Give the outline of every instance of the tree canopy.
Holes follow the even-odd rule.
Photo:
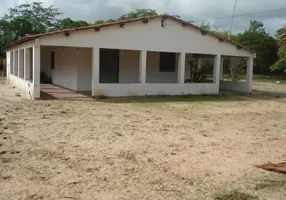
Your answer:
[[[73,28],[80,27],[88,26],[91,25],[87,22],[82,20],[78,21],[73,21],[73,20],[69,18],[65,18],[65,19],[58,20],[58,21],[55,26],[55,29],[60,30]]]
[[[258,21],[250,21],[250,28],[243,33],[240,33],[233,37],[234,40],[242,44],[243,44],[256,52],[256,58],[254,62],[254,73],[263,74],[268,74],[270,71],[269,67],[274,63],[275,63],[278,58],[277,57],[278,44],[275,38],[271,37],[270,35],[265,32],[265,29],[263,23]]]
[[[279,46],[278,55],[279,59],[275,64],[270,67],[271,71],[280,72],[286,72],[286,27],[282,28],[277,30],[277,34],[279,41]]]

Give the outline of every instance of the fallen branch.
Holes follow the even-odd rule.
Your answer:
[[[265,170],[270,171],[281,173],[286,174],[286,162],[278,163],[279,164],[270,163],[270,162],[265,164],[259,165],[255,165],[255,167],[260,168]]]

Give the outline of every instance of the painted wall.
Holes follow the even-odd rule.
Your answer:
[[[21,90],[22,94],[24,98],[33,99],[33,95],[34,91],[33,83],[29,82],[31,81],[26,81],[21,78],[17,77],[18,76],[12,75],[10,73],[9,78],[10,85],[11,84],[15,86],[20,90]]]
[[[201,94],[216,94],[219,92],[216,84],[214,83],[209,83],[187,84],[174,84],[170,83],[160,84],[152,84],[148,83],[146,84],[97,84],[95,94],[96,96],[101,95],[117,97],[120,96],[133,96],[156,95],[181,95],[192,94],[196,95]]]
[[[77,66],[77,91],[91,91],[92,89],[92,49],[84,48],[79,48],[79,50],[77,50],[75,58],[75,62]]]
[[[157,18],[148,21],[150,23],[144,24],[140,21],[126,24],[124,28],[120,28],[120,26],[113,26],[101,28],[100,32],[95,32],[93,29],[73,32],[72,31],[69,37],[65,37],[63,33],[56,35],[41,37],[39,42],[43,45],[65,46],[84,47],[91,47],[108,48],[132,50],[145,50],[154,51],[181,52],[192,53],[211,54],[215,55],[217,54],[239,56],[244,56],[248,57],[254,54],[243,49],[237,49],[236,46],[226,42],[221,42],[215,37],[208,35],[202,35],[201,32],[191,27],[184,27],[179,23],[168,18],[165,23],[166,27],[161,27],[161,19]]]
[[[230,91],[245,92],[251,92],[252,88],[249,87],[249,83],[247,82],[241,82],[225,81],[220,81],[220,84],[219,89],[222,90]]]

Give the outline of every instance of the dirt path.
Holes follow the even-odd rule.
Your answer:
[[[21,199],[102,199],[106,200],[161,199],[167,200],[184,199],[213,199],[217,196],[224,197],[229,193],[236,199],[255,197],[262,199],[286,199],[286,176],[257,169],[252,166],[269,161],[278,162],[286,160],[286,100],[282,94],[286,94],[286,85],[277,85],[269,83],[261,83],[254,85],[259,91],[275,87],[280,95],[236,96],[218,101],[198,101],[190,102],[182,101],[176,102],[172,101],[143,103],[116,102],[112,100],[102,101],[39,101],[33,102],[17,96],[18,91],[1,80],[0,88],[0,199],[6,200]]]

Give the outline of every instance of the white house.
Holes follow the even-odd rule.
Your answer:
[[[253,51],[239,44],[199,28],[189,23],[165,14],[139,18],[117,22],[45,33],[26,37],[7,45],[7,81],[24,91],[32,99],[40,98],[41,85],[40,80],[40,72],[45,72],[46,75],[51,77],[53,84],[65,88],[75,91],[89,91],[92,96],[102,95],[111,96],[156,95],[206,94],[218,94],[220,90],[229,90],[251,92],[252,82],[253,59],[256,55]],[[222,81],[223,66],[222,61],[225,56],[243,57],[247,59],[247,82]],[[189,82],[190,76],[191,60],[195,57],[209,57],[214,59],[213,77],[210,81],[202,83]]]

